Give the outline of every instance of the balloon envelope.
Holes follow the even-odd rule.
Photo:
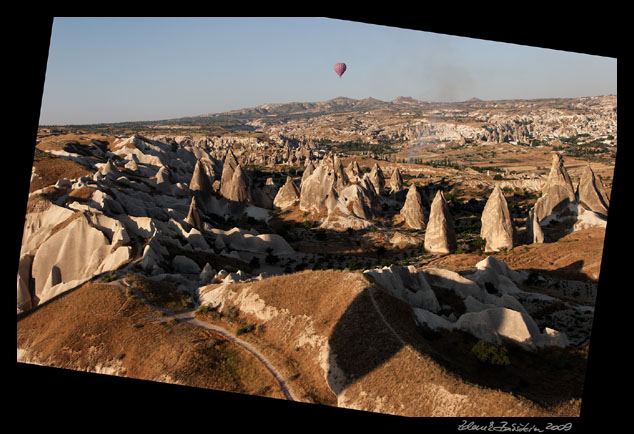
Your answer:
[[[344,72],[345,72],[347,68],[345,64],[346,63],[337,63],[334,65],[334,69],[337,74],[341,77]]]

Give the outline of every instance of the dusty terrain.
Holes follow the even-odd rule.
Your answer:
[[[607,212],[596,205],[610,201],[616,150],[616,96],[526,101],[473,101],[438,105],[402,97],[390,102],[341,98],[319,103],[271,104],[249,109],[169,121],[40,128],[35,148],[18,278],[17,350],[19,362],[400,416],[579,416],[606,232]],[[418,194],[424,222],[415,229],[404,211],[410,192]],[[486,342],[509,359],[500,365],[480,359],[475,346]],[[485,216],[488,201],[497,191],[504,200]],[[432,235],[450,247],[448,253],[430,248]],[[285,183],[292,183],[281,207],[273,204]],[[492,249],[484,227],[506,246]],[[486,319],[495,314],[506,318],[501,325]]]

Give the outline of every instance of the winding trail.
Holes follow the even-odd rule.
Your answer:
[[[184,312],[176,313],[151,304],[146,299],[147,305],[162,313],[162,317],[158,319],[158,322],[166,322],[173,319],[182,322],[198,327],[205,328],[221,335],[235,344],[240,346],[259,360],[267,370],[271,373],[278,383],[286,398],[292,401],[301,401],[295,397],[286,381],[282,377],[282,376],[269,360],[262,354],[251,344],[239,338],[233,333],[222,327],[200,320],[195,317],[195,313],[198,308],[198,306]],[[130,285],[128,281],[124,279],[120,279],[111,283],[118,283],[122,286],[135,292],[138,296],[143,297],[141,293]]]

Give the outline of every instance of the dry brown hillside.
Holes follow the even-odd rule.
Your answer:
[[[259,348],[276,366],[293,380],[290,384],[298,395],[309,401],[368,411],[410,416],[578,416],[585,369],[585,354],[578,350],[546,351],[530,354],[510,348],[511,366],[495,369],[480,365],[470,351],[477,340],[464,333],[449,333],[443,338],[416,327],[410,307],[370,284],[362,274],[338,271],[304,271],[296,274],[272,277],[259,282],[243,283],[228,286],[210,285],[208,291],[215,290],[211,309],[198,315],[205,320],[239,327],[236,318],[262,333],[245,333],[244,338]],[[233,318],[225,313],[238,311]]]
[[[18,361],[75,370],[97,372],[134,378],[278,398],[284,398],[279,385],[270,374],[252,355],[223,337],[207,330],[174,321],[160,322],[163,315],[117,284],[107,284],[94,281],[64,295],[18,319],[17,326]]]
[[[537,270],[541,273],[553,276],[554,278],[584,281],[596,283],[599,279],[605,235],[605,228],[594,227],[573,232],[552,243],[521,245],[507,251],[496,252],[491,254],[514,270]],[[470,271],[475,264],[486,257],[486,255],[466,254],[455,254],[438,257],[425,264],[457,271]]]
[[[410,307],[370,284],[361,273],[337,271],[305,271],[298,273],[230,285],[208,285],[207,291],[216,290],[211,307],[198,309],[197,320],[223,327],[254,347],[273,365],[296,399],[306,402],[405,416],[578,416],[586,361],[585,351],[580,350],[541,351],[534,354],[510,347],[511,365],[501,368],[482,366],[469,351],[477,340],[469,335],[452,332],[443,336],[419,328],[414,321]],[[94,371],[128,377],[279,398],[284,398],[280,385],[253,355],[211,331],[171,320],[117,283],[108,284],[95,280],[18,318],[17,327],[18,361],[71,369]],[[150,289],[131,279],[146,297]],[[165,307],[177,300],[159,300]]]

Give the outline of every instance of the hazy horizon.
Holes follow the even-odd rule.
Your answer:
[[[470,38],[324,18],[54,18],[39,125],[76,125],[161,120],[220,113],[271,104],[318,102],[344,97],[358,100],[371,97],[388,102],[400,96],[428,102],[457,102],[475,98],[486,101],[586,97],[616,94],[616,59]],[[333,64],[344,61],[348,68],[341,78],[334,73]]]

